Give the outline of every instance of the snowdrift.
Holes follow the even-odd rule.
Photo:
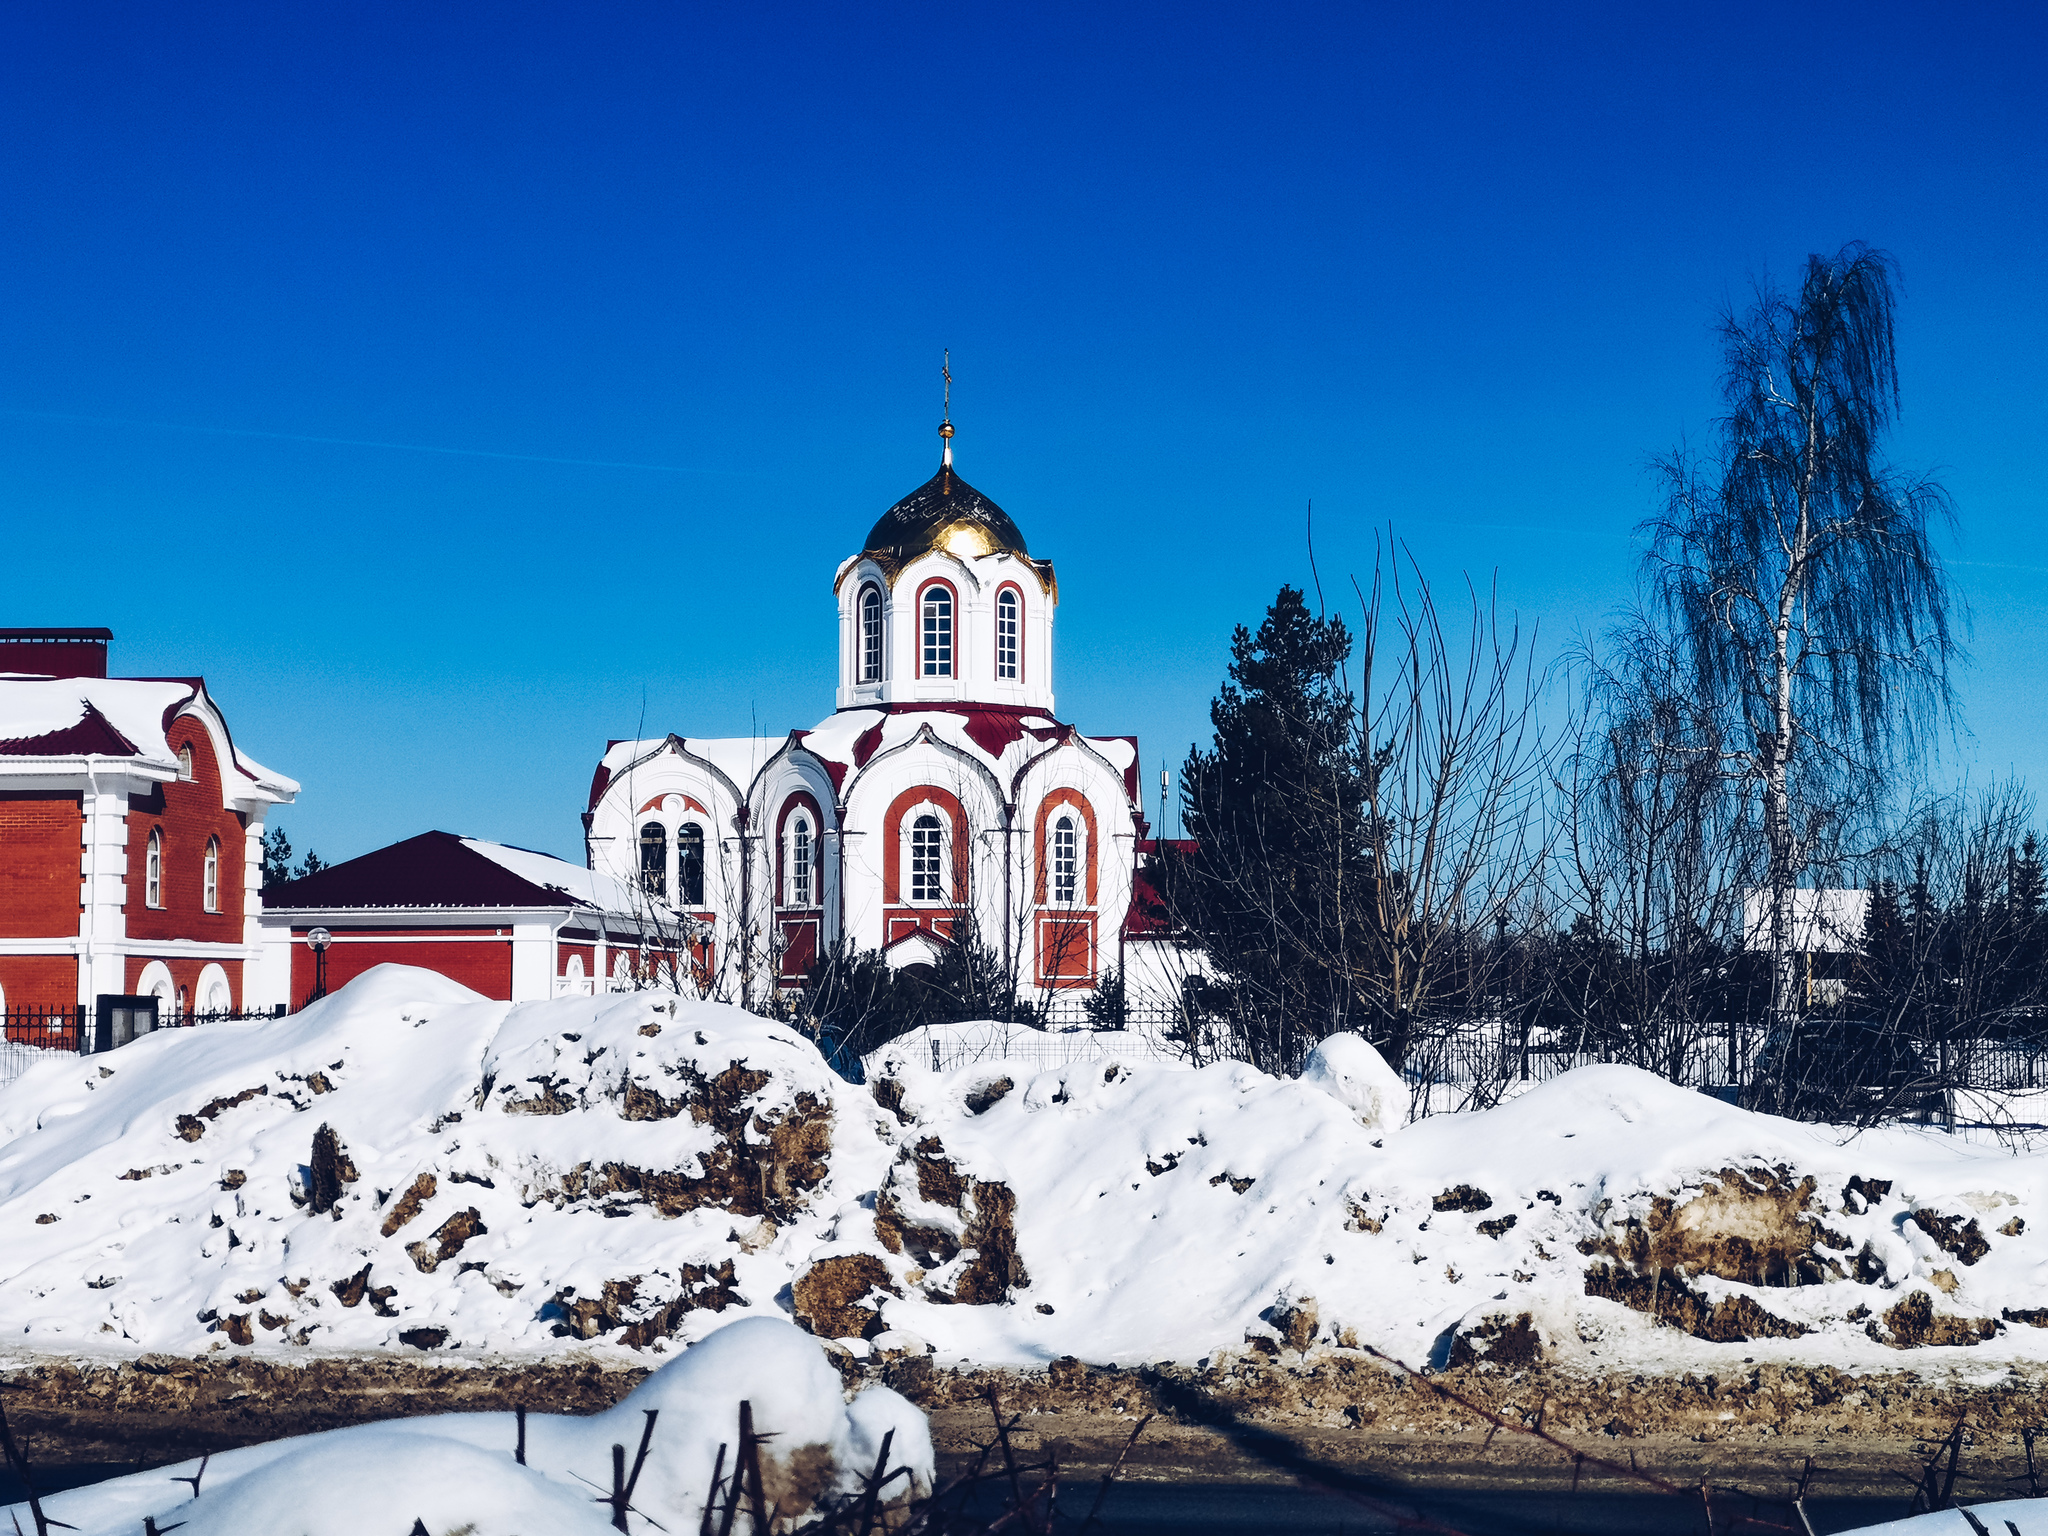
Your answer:
[[[861,1498],[888,1436],[889,1468],[905,1470],[881,1495],[896,1505],[931,1491],[932,1450],[923,1415],[888,1388],[869,1387],[847,1405],[838,1374],[817,1342],[786,1324],[762,1318],[732,1323],[657,1372],[609,1411],[588,1417],[529,1415],[523,1433],[511,1413],[451,1414],[375,1423],[227,1452],[209,1459],[137,1474],[46,1498],[45,1513],[89,1536],[128,1536],[150,1518],[159,1529],[180,1521],[191,1536],[233,1536],[287,1530],[307,1536],[353,1536],[365,1530],[467,1531],[476,1536],[512,1536],[537,1529],[594,1535],[614,1528],[610,1507],[597,1496],[612,1491],[612,1445],[624,1445],[632,1467],[645,1431],[647,1455],[630,1506],[671,1532],[698,1528],[708,1500],[722,1513],[725,1498],[713,1494],[714,1475],[734,1470],[741,1401],[748,1402],[761,1445],[762,1494],[772,1522],[786,1529]],[[28,1529],[29,1510],[14,1510]]]
[[[291,1019],[162,1033],[105,1057],[44,1062],[0,1094],[0,1325],[18,1350],[102,1353],[425,1349],[468,1358],[578,1349],[644,1363],[748,1314],[794,1320],[855,1357],[933,1351],[941,1363],[1141,1362],[1368,1347],[1416,1366],[1568,1360],[1670,1370],[1747,1358],[1877,1367],[1939,1358],[1971,1366],[2048,1358],[2048,1254],[2041,1223],[2048,1163],[1906,1129],[1852,1135],[1743,1112],[1628,1067],[1582,1068],[1492,1111],[1400,1126],[1401,1083],[1362,1041],[1328,1041],[1299,1081],[1228,1063],[1189,1072],[1099,1060],[1040,1071],[1012,1059],[939,1074],[906,1051],[864,1088],[843,1083],[792,1030],[731,1008],[645,994],[513,1006],[483,1001],[430,973],[385,966]]]
[[[41,1063],[0,1094],[0,1317],[18,1345],[193,1352],[211,1348],[454,1349],[509,1354],[602,1336],[629,1353],[696,1337],[752,1309],[776,1314],[775,1298],[808,1245],[829,1183],[873,1181],[887,1151],[863,1122],[874,1118],[802,1038],[734,1008],[638,994],[517,1006],[486,1001],[429,971],[384,965],[295,1017],[156,1033],[109,1055]]]

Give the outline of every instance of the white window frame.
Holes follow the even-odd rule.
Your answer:
[[[913,808],[903,819],[903,840],[906,875],[904,898],[912,906],[943,906],[948,904],[948,877],[947,861],[951,852],[949,819],[938,806],[927,803]],[[921,870],[918,837],[921,822],[927,819],[934,823],[936,830],[936,867],[928,872]],[[930,880],[932,888],[924,888],[921,883]]]
[[[189,743],[180,747],[177,753],[178,777],[181,782],[193,782],[195,778],[192,749]]]
[[[219,880],[221,853],[220,841],[217,836],[210,838],[206,850],[203,871],[203,909],[209,913],[219,913]]]
[[[920,597],[919,659],[920,676],[924,678],[954,678],[957,665],[957,599],[952,589],[944,583],[934,582],[924,589]]]
[[[1049,897],[1052,905],[1062,907],[1079,906],[1085,874],[1085,832],[1082,820],[1070,806],[1062,806],[1048,832],[1047,854],[1050,867]],[[1060,841],[1063,831],[1070,843],[1063,870]]]
[[[712,845],[708,830],[697,821],[679,821],[671,831],[670,867],[674,873],[670,888],[674,898],[672,904],[678,912],[707,905],[710,887],[709,862]],[[697,901],[687,901],[682,872],[683,833],[695,830],[698,839],[699,861],[699,891]]]
[[[670,828],[660,821],[650,820],[637,824],[635,844],[637,856],[639,886],[642,892],[659,900],[666,901],[673,861],[671,850],[673,839]],[[662,840],[661,855],[656,868],[649,870],[647,849],[649,829],[659,833]]]
[[[813,900],[815,876],[815,838],[807,812],[799,811],[791,817],[788,844],[789,869],[787,905],[798,908],[809,908],[818,904]]]
[[[996,677],[998,681],[1016,681],[1021,679],[1021,648],[1022,600],[1015,588],[1005,586],[999,590],[996,599]]]
[[[884,605],[880,588],[871,582],[862,586],[857,605],[858,651],[856,681],[861,684],[876,684],[883,680],[885,650],[884,643]]]
[[[153,828],[146,847],[145,864],[145,905],[153,909],[163,909],[163,842],[160,829]]]

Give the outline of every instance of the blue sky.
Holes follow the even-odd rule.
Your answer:
[[[1961,513],[1948,553],[1974,618],[1963,740],[1944,772],[2048,780],[2039,648],[2048,577],[2042,510],[2048,128],[2039,6],[906,7],[23,4],[0,13],[0,624],[109,624],[119,672],[206,674],[246,749],[306,786],[282,819],[297,846],[344,858],[431,826],[580,856],[578,813],[604,741],[646,730],[717,736],[811,725],[833,705],[833,570],[883,509],[935,467],[939,349],[953,349],[958,465],[1060,569],[1059,712],[1093,734],[1140,734],[1150,779],[1203,731],[1232,628],[1306,573],[1303,512],[1312,498],[1324,578],[1369,570],[1375,533],[1392,524],[1438,583],[1492,576],[1549,656],[1627,602],[1651,454],[1706,431],[1715,407],[1714,312],[1762,274],[1859,237],[1893,251],[1902,267],[1900,463],[1941,470]]]

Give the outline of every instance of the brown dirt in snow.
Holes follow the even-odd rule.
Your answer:
[[[1056,1448],[1064,1476],[1098,1477],[1144,1413],[1157,1412],[1125,1468],[1134,1479],[1288,1482],[1317,1470],[1365,1470],[1442,1487],[1545,1488],[1626,1488],[1612,1476],[1436,1396],[1427,1384],[1353,1354],[1321,1352],[1285,1365],[1225,1357],[1206,1373],[1184,1365],[1102,1369],[1063,1359],[1043,1372],[940,1372],[919,1356],[865,1369],[846,1361],[850,1379],[885,1381],[929,1411],[943,1472],[957,1468],[989,1434],[988,1389],[1021,1416],[1017,1445],[1030,1459]],[[2039,1422],[2048,1372],[2011,1372],[1995,1386],[1947,1386],[1914,1372],[1858,1377],[1827,1367],[1741,1366],[1673,1378],[1506,1368],[1490,1363],[1450,1370],[1433,1379],[1516,1425],[1542,1424],[1572,1447],[1695,1487],[1703,1475],[1780,1494],[1812,1455],[1818,1494],[1898,1493],[1960,1419],[1969,1425],[1961,1491],[1974,1500],[2007,1491],[1998,1478],[2023,1469],[2019,1430]],[[40,1360],[9,1372],[8,1416],[40,1465],[161,1463],[241,1445],[381,1418],[526,1406],[536,1411],[594,1413],[620,1400],[646,1372],[579,1361],[514,1368],[391,1355],[287,1364],[255,1359],[148,1356],[116,1366]]]
[[[1955,1257],[1966,1266],[1972,1266],[1990,1251],[1990,1245],[1980,1230],[1978,1221],[1973,1218],[1965,1222],[1960,1217],[1944,1217],[1928,1209],[1915,1209],[1912,1220],[1944,1251]]]
[[[438,1186],[436,1176],[430,1172],[423,1172],[417,1176],[413,1183],[392,1207],[381,1226],[382,1235],[390,1237],[417,1216],[425,1203],[435,1195]]]
[[[1734,1296],[1712,1305],[1675,1273],[1641,1275],[1613,1265],[1594,1265],[1585,1272],[1585,1294],[1613,1300],[1681,1328],[1699,1338],[1714,1342],[1741,1342],[1759,1338],[1799,1337],[1810,1331],[1806,1326],[1774,1316],[1748,1296]]]
[[[443,1262],[459,1253],[469,1239],[488,1233],[477,1208],[470,1207],[449,1217],[428,1239],[409,1245],[407,1251],[417,1269],[424,1273],[432,1273]]]
[[[684,1116],[717,1132],[720,1142],[698,1158],[703,1171],[696,1176],[613,1163],[606,1165],[588,1187],[595,1197],[627,1192],[644,1198],[666,1217],[707,1206],[785,1222],[807,1207],[809,1194],[824,1180],[831,1146],[832,1112],[828,1104],[808,1092],[797,1095],[789,1112],[757,1113],[750,1102],[772,1083],[772,1075],[736,1060],[711,1079],[686,1069],[680,1073],[681,1092],[671,1100],[642,1084],[627,1084],[620,1112],[627,1120],[661,1120]]]
[[[854,1254],[829,1257],[812,1263],[792,1285],[792,1298],[797,1321],[822,1338],[871,1338],[883,1330],[879,1308],[860,1304],[876,1289],[894,1296],[901,1296],[884,1262],[870,1254]]]
[[[1998,1326],[1995,1320],[1937,1313],[1932,1293],[1917,1289],[1882,1314],[1882,1328],[1875,1321],[1865,1328],[1871,1338],[1900,1349],[1929,1345],[1975,1345],[1995,1336]]]
[[[1620,1229],[1610,1229],[1605,1240],[1582,1245],[1581,1252],[1614,1258],[1640,1276],[1676,1270],[1762,1286],[1821,1283],[1847,1277],[1842,1260],[1815,1252],[1817,1246],[1847,1250],[1849,1240],[1825,1228],[1814,1200],[1816,1181],[1809,1176],[1793,1183],[1790,1170],[1781,1167],[1724,1168],[1687,1201],[1657,1196],[1645,1217],[1631,1219]]]
[[[885,1186],[875,1201],[876,1236],[892,1254],[908,1253],[926,1271],[950,1263],[966,1249],[976,1253],[954,1282],[951,1292],[926,1287],[925,1294],[935,1300],[982,1306],[1003,1301],[1012,1288],[1027,1288],[1031,1282],[1016,1248],[1014,1192],[1000,1182],[984,1182],[962,1173],[948,1158],[940,1138],[927,1135],[907,1154],[914,1159],[919,1200],[954,1212],[958,1227],[921,1225],[908,1217],[891,1189]]]
[[[557,1325],[556,1333],[590,1339],[619,1329],[618,1341],[639,1350],[659,1339],[672,1337],[686,1315],[695,1310],[720,1311],[743,1300],[737,1291],[733,1259],[727,1258],[718,1267],[683,1265],[677,1292],[665,1302],[651,1303],[639,1294],[645,1277],[640,1275],[607,1281],[596,1298],[578,1298],[572,1287],[558,1292],[552,1300],[567,1314],[568,1322]]]
[[[338,1134],[324,1122],[314,1133],[310,1160],[309,1203],[314,1214],[324,1214],[332,1210],[345,1192],[345,1186],[358,1180],[359,1174]]]

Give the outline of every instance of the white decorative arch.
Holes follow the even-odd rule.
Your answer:
[[[234,1012],[232,989],[226,970],[217,963],[208,963],[200,973],[195,990],[195,1012],[200,1015]]]
[[[153,960],[144,966],[137,979],[135,996],[154,996],[159,1000],[158,1013],[159,1022],[166,1022],[173,1016],[175,1005],[175,984],[167,966],[162,960]]]

